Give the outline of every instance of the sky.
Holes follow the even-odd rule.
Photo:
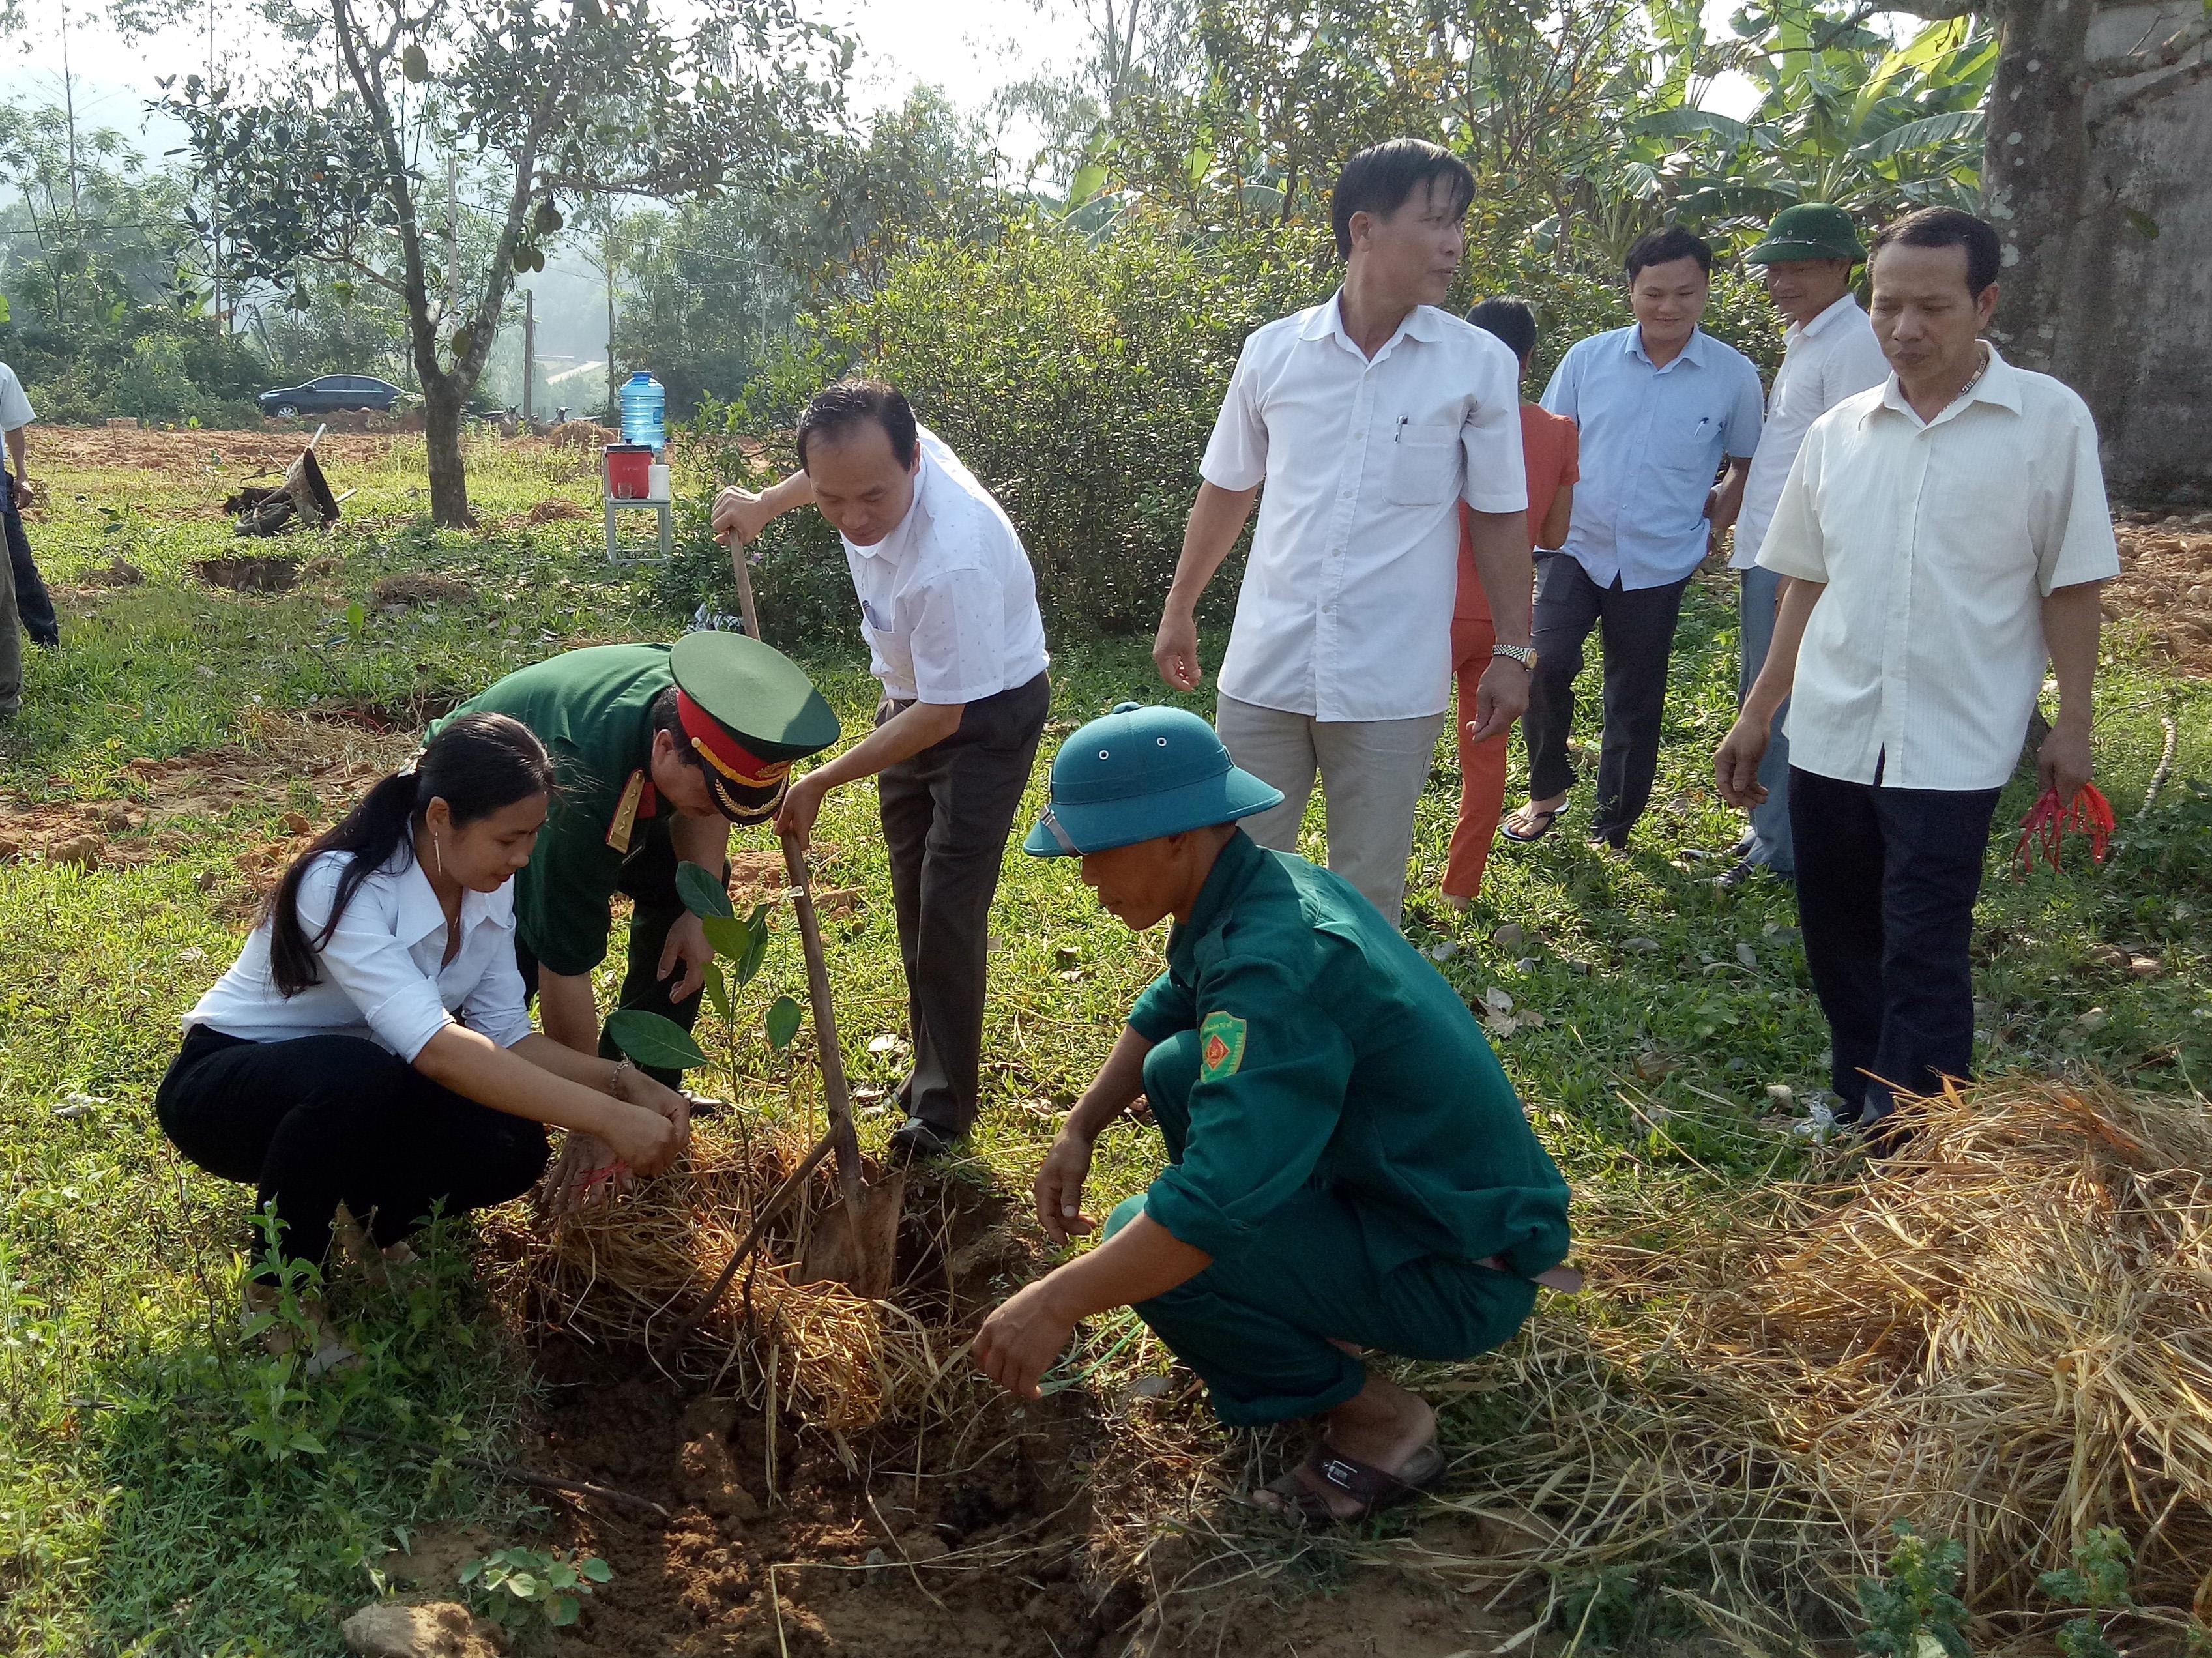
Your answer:
[[[1030,0],[941,0],[928,5],[908,0],[826,0],[818,14],[861,42],[853,93],[861,111],[897,104],[915,83],[934,83],[963,103],[978,106],[999,88],[1060,61],[1072,61],[1082,46],[1083,31],[1073,13]],[[204,68],[206,58],[205,22],[167,30],[145,42],[127,42],[108,28],[95,8],[82,0],[70,8],[69,65],[74,73],[79,121],[139,137],[143,149],[155,154],[182,143],[182,129],[163,118],[148,119],[144,106],[161,95],[156,77]],[[0,100],[60,103],[63,84],[61,0],[24,0],[28,25],[23,35],[0,43]],[[240,33],[246,10],[237,0],[215,0],[218,50]]]

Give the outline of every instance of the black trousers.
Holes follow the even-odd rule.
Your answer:
[[[1999,792],[1912,790],[1846,782],[1791,767],[1789,799],[1802,927],[1810,974],[1832,1035],[1832,1080],[1841,1121],[1877,1121],[1893,1109],[1893,1092],[1926,1093],[1970,1073],[1974,1024],[1970,960],[1972,914],[1982,878],[1989,833]]]
[[[1600,629],[1603,654],[1602,737],[1591,835],[1620,847],[1649,801],[1656,774],[1671,649],[1687,578],[1663,586],[1626,591],[1617,580],[1608,587],[1600,588],[1576,559],[1561,554],[1543,560],[1534,603],[1533,643],[1539,659],[1522,725],[1529,755],[1531,798],[1544,799],[1568,792],[1575,778],[1567,748],[1574,719],[1574,681],[1583,667],[1583,644],[1594,626]]]
[[[1050,702],[1049,677],[1042,672],[1025,684],[967,705],[955,734],[878,774],[879,810],[887,844],[909,1007],[914,1064],[900,1096],[907,1113],[951,1135],[966,1132],[978,1111],[981,1037],[987,981],[989,914],[1012,824],[1030,775]],[[907,705],[886,701],[878,711],[878,726]]]
[[[36,644],[52,647],[58,644],[58,623],[53,603],[33,558],[21,515],[14,503],[13,477],[0,467],[0,520],[4,532],[21,626]]]
[[[669,931],[687,911],[674,883],[678,864],[665,815],[641,823],[635,842],[620,869],[616,890],[633,900],[624,975],[617,997],[617,1009],[636,1009],[667,1017],[688,1032],[695,1027],[704,993],[678,1002],[669,993],[682,974],[679,969],[663,980],[658,969]],[[537,998],[540,963],[517,932],[516,956],[529,1000]],[[641,1066],[647,1073],[670,1088],[681,1087],[681,1071]],[[624,1058],[620,1048],[602,1029],[599,1054],[614,1061]]]
[[[506,1201],[530,1189],[546,1165],[549,1143],[540,1124],[486,1108],[448,1090],[377,1044],[353,1035],[320,1035],[265,1043],[241,1040],[202,1026],[191,1030],[157,1091],[155,1108],[162,1129],[181,1154],[213,1175],[256,1184],[258,1206],[275,1206],[283,1255],[320,1264],[329,1251],[333,1216],[341,1200],[384,1247],[414,1231],[439,1204],[450,1214]],[[258,1226],[248,1247],[249,1259],[264,1254]]]

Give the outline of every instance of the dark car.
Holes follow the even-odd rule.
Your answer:
[[[370,410],[389,413],[402,394],[399,388],[377,377],[353,374],[328,374],[313,379],[296,387],[264,392],[255,399],[264,415],[282,418],[354,410]]]

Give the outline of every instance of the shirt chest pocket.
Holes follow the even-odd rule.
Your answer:
[[[1389,497],[1393,504],[1408,507],[1432,506],[1449,501],[1458,491],[1459,428],[1447,424],[1407,424],[1397,427],[1389,464]]]
[[[1665,423],[1654,434],[1651,452],[1660,465],[1669,470],[1695,473],[1701,471],[1709,477],[1718,470],[1723,422],[1716,417],[1691,414]]]

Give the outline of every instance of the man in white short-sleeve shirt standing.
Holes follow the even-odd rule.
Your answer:
[[[1460,503],[1472,509],[1474,557],[1500,641],[1474,708],[1459,711],[1479,741],[1507,729],[1527,704],[1531,586],[1516,358],[1498,339],[1439,309],[1462,257],[1474,181],[1465,165],[1437,145],[1402,138],[1355,155],[1337,181],[1332,212],[1346,281],[1328,302],[1263,326],[1247,339],[1201,465],[1202,480],[1156,641],[1154,658],[1166,683],[1186,692],[1200,684],[1195,604],[1258,506],[1258,518],[1220,678],[1216,726],[1237,764],[1284,792],[1285,803],[1243,824],[1263,846],[1293,852],[1317,772],[1327,805],[1328,863],[1395,923],[1401,917],[1416,805],[1450,698]]]
[[[900,1093],[908,1120],[891,1138],[896,1156],[936,1156],[968,1131],[978,1113],[990,910],[1010,830],[1030,775],[1051,699],[1045,639],[1030,562],[1005,510],[947,446],[916,422],[904,396],[882,382],[845,380],[817,394],[795,428],[801,469],[761,495],[726,489],[716,500],[713,527],[724,541],[750,542],[776,514],[813,503],[840,533],[883,699],[869,737],[793,783],[775,823],[780,833],[807,838],[826,793],[842,784],[876,775],[909,999],[914,1066]]]
[[[1854,224],[1844,210],[1826,203],[1798,202],[1777,215],[1761,241],[1745,253],[1745,262],[1759,268],[1768,295],[1787,323],[1784,357],[1768,395],[1765,422],[1749,470],[1729,567],[1741,574],[1739,698],[1747,695],[1762,667],[1771,641],[1783,576],[1757,564],[1755,557],[1804,436],[1818,416],[1846,398],[1882,384],[1890,371],[1869,319],[1849,289],[1853,269],[1865,256]],[[1788,819],[1786,703],[1775,714],[1771,746],[1759,773],[1768,799],[1752,812],[1748,832],[1735,849],[1737,861],[1717,879],[1723,890],[1739,886],[1760,870],[1794,879],[1794,854]]]
[[[1788,580],[1765,665],[1715,760],[1717,782],[1730,804],[1750,808],[1765,797],[1757,779],[1775,708],[1790,698],[1790,813],[1808,967],[1831,1027],[1838,1121],[1869,1126],[1880,1149],[1895,1090],[1923,1095],[1969,1074],[1974,1022],[1968,942],[1995,805],[2016,763],[2048,665],[2059,689],[2057,720],[2039,753],[2039,783],[2068,804],[2090,779],[2092,700],[2100,632],[2100,587],[2119,571],[2092,417],[2080,397],[2057,380],[2009,366],[1979,337],[1996,304],[2001,242],[1988,223],[1955,209],[1921,209],[1885,228],[1872,244],[1872,324],[1894,374],[1821,416],[1806,436],[1757,558]]]

